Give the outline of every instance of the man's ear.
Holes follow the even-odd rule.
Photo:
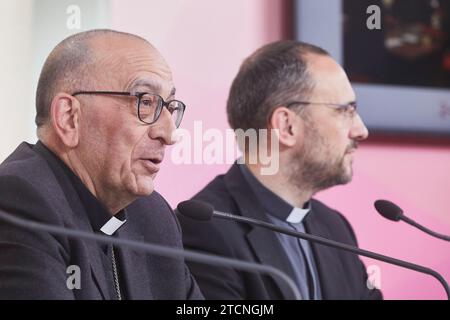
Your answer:
[[[293,147],[298,141],[300,132],[303,132],[303,122],[298,115],[297,115],[291,110],[285,107],[279,107],[275,109],[270,118],[269,121],[270,128],[278,130],[279,143],[288,147]]]
[[[50,111],[52,126],[58,136],[64,145],[70,148],[74,148],[78,145],[79,137],[80,104],[76,98],[70,95],[63,93],[59,93],[53,98]]]

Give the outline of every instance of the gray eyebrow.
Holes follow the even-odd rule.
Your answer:
[[[161,85],[155,81],[143,80],[136,80],[138,81],[133,82],[130,87],[130,91],[133,91],[135,88],[140,87],[144,87],[148,88],[151,92],[157,93],[161,93]],[[176,92],[176,88],[172,86],[169,97],[170,97],[174,96]]]
[[[138,81],[134,81],[130,86],[130,91],[138,87],[145,87],[155,92],[159,93],[161,90],[161,85],[158,83],[153,81],[145,80],[136,80]]]

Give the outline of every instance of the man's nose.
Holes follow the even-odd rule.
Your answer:
[[[176,129],[174,121],[171,114],[167,108],[163,108],[160,116],[156,122],[152,125],[150,127],[149,131],[149,135],[151,139],[158,139],[162,141],[166,145],[171,145],[177,142],[173,139],[174,135],[173,133]]]
[[[359,114],[356,114],[354,118],[353,117],[352,126],[350,132],[350,138],[360,141],[367,139],[369,135],[369,132],[362,119]]]

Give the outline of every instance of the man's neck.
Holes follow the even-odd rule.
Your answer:
[[[53,146],[50,143],[45,145],[58,157],[63,161],[66,165],[82,182],[86,187],[108,210],[113,215],[118,213],[135,199],[130,199],[124,200],[126,197],[119,195],[111,190],[104,191],[90,174],[88,171],[74,152],[61,152],[57,147]]]
[[[277,173],[273,175],[262,175],[259,165],[246,164],[247,167],[261,184],[262,184],[268,189],[291,205],[298,208],[303,208],[305,204],[309,201],[314,193],[312,190],[306,190],[308,189],[301,190],[296,186],[292,185],[289,180],[285,175],[281,167]]]
[[[112,189],[106,190],[102,189],[101,183],[96,183],[95,179],[92,177],[76,156],[74,158],[73,154],[72,156],[68,156],[62,159],[66,164],[80,179],[83,183],[89,190],[108,210],[112,215],[115,215],[128,205],[136,199],[129,199],[124,195],[120,195]]]

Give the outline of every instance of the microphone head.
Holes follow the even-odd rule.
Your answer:
[[[376,209],[381,215],[387,219],[394,221],[398,221],[402,219],[403,215],[403,210],[395,204],[387,200],[378,200],[376,201],[375,201],[374,205]]]
[[[180,203],[177,206],[178,211],[185,216],[186,216],[195,220],[204,221],[211,221],[214,211],[214,207],[206,202],[195,200],[188,200]]]

